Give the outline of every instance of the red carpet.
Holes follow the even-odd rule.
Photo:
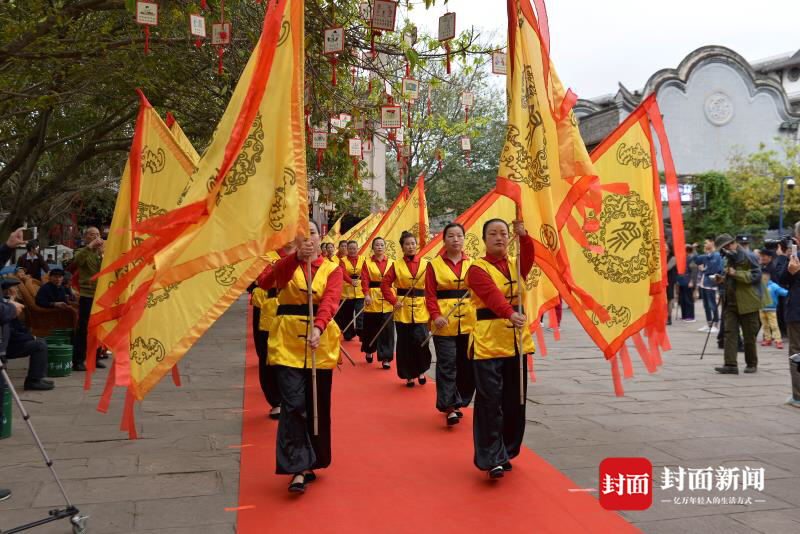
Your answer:
[[[510,533],[555,532],[560,533],[639,532],[617,514],[604,510],[592,495],[567,491],[578,486],[527,448],[514,461],[514,471],[494,483],[472,465],[472,410],[466,409],[461,424],[448,429],[435,408],[435,383],[407,389],[392,371],[381,370],[377,364],[367,364],[352,341],[344,346],[357,362],[356,368],[345,361],[341,372],[334,371],[332,401],[332,466],[317,472],[319,478],[300,496],[287,493],[288,477],[274,475],[276,422],[266,418],[268,407],[258,384],[257,359],[248,329],[237,533],[242,534],[292,532],[381,533],[414,532],[459,533],[471,532]]]

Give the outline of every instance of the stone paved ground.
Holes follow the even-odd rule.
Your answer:
[[[712,340],[706,359],[699,361],[704,335],[696,331],[703,323],[677,324],[669,329],[674,350],[664,355],[664,368],[649,376],[632,349],[635,378],[626,381],[624,398],[614,397],[608,366],[567,310],[559,344],[548,337],[550,356],[536,360],[537,383],[530,387],[526,444],[576,482],[576,487],[598,489],[598,463],[605,457],[645,456],[653,463],[656,486],[651,509],[623,514],[646,533],[744,532],[787,533],[800,531],[800,410],[784,405],[789,391],[787,355],[774,349],[761,350],[759,371],[756,375],[720,376],[712,370],[722,357]],[[181,364],[184,387],[176,389],[169,380],[159,385],[136,411],[140,440],[128,441],[118,429],[122,395],[118,393],[107,416],[95,410],[106,371],[96,376],[91,393],[82,391],[82,373],[58,380],[55,392],[24,392],[22,396],[72,498],[88,514],[91,533],[217,534],[235,532],[236,513],[224,510],[237,504],[241,407],[243,394],[244,300],[240,300],[191,351]],[[46,515],[48,509],[62,504],[59,494],[17,412],[13,437],[0,442],[0,486],[12,488],[14,496],[0,505],[0,530]],[[676,496],[738,496],[743,492],[672,492],[659,490],[662,466],[701,468],[712,466],[765,468],[766,478],[763,494],[746,493],[765,502],[749,505],[682,505],[658,502]],[[70,532],[65,520],[31,532]],[[21,361],[11,362],[15,383],[20,386],[24,372]]]

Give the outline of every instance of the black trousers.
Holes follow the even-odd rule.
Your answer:
[[[356,298],[354,299],[346,299],[335,317],[336,322],[343,334],[345,340],[350,341],[357,335],[361,336],[364,314],[359,315],[355,322],[345,330],[345,328],[352,322],[354,315],[360,312],[364,306],[364,298]]]
[[[261,388],[266,400],[270,406],[274,408],[280,405],[280,391],[277,379],[277,373],[274,366],[268,365],[267,355],[268,339],[269,332],[258,329],[260,317],[260,308],[253,306],[253,334],[255,349],[258,357],[259,369],[259,380]]]
[[[276,370],[282,398],[281,410],[276,439],[276,474],[296,474],[305,470],[325,468],[331,464],[331,419],[330,415],[332,379],[332,369],[317,369],[318,402],[316,407],[318,418],[318,436],[313,436],[313,421],[312,374],[310,369],[303,369],[277,365]]]
[[[724,313],[724,326],[725,330],[724,345],[724,364],[727,366],[737,366],[738,333],[741,326],[742,331],[746,366],[756,367],[758,362],[757,355],[756,337],[761,326],[758,311],[744,314],[739,314],[737,310],[730,306],[726,306]]]
[[[525,429],[525,405],[520,403],[520,387],[519,356],[512,357],[478,360],[473,361],[476,389],[473,420],[474,456],[474,464],[478,469],[487,470],[506,463],[519,454]],[[524,390],[527,391],[527,360],[523,358],[523,372]]]
[[[93,301],[93,297],[80,296],[79,301],[79,315],[77,327],[74,332],[73,343],[73,365],[80,363],[84,363],[86,359],[88,327]],[[96,352],[96,357],[100,355],[101,351],[99,346]]]
[[[681,319],[695,319],[694,308],[694,299],[693,294],[694,288],[687,286],[679,286],[679,302],[681,310]]]
[[[33,339],[16,343],[13,339],[8,342],[6,356],[9,360],[29,356],[29,362],[26,380],[32,380],[44,378],[46,375],[48,360],[47,346],[45,341],[41,339]]]
[[[437,391],[436,406],[437,410],[445,413],[453,409],[468,406],[471,402],[475,387],[474,374],[472,368],[472,364],[467,355],[469,334],[463,334],[452,336],[432,336],[436,352],[436,387]]]
[[[370,343],[391,313],[377,313],[365,312],[363,315],[363,329],[361,337],[361,351],[366,354],[372,354],[376,352],[378,361],[392,362],[393,358],[395,341],[395,331],[394,322],[392,321],[384,328],[375,342],[370,345]]]
[[[397,360],[396,367],[398,376],[402,379],[416,379],[430,368],[432,356],[428,345],[420,346],[428,335],[427,323],[404,323],[396,322],[397,338],[396,356]]]

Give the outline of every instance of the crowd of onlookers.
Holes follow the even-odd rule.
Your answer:
[[[686,246],[686,261],[684,272],[679,274],[674,253],[669,249],[667,262],[668,324],[678,317],[677,306],[682,322],[695,322],[695,300],[702,299],[706,323],[699,331],[716,334],[719,348],[725,349],[725,365],[716,369],[719,373],[738,374],[736,352],[745,352],[746,372],[755,372],[757,368],[757,334],[762,331],[761,347],[773,346],[779,349],[784,349],[784,338],[788,337],[790,354],[800,352],[800,276],[796,276],[800,268],[800,261],[796,254],[796,243],[800,236],[800,222],[795,227],[795,236],[773,241],[766,241],[763,247],[751,250],[749,237],[744,235],[734,236],[726,234],[705,239],[702,245],[695,243]]]

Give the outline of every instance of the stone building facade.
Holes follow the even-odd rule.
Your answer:
[[[746,153],[757,151],[762,143],[768,148],[777,149],[780,138],[800,139],[800,52],[780,55],[751,64],[733,50],[719,46],[704,46],[690,53],[677,67],[659,70],[650,77],[642,90],[632,92],[621,84],[615,94],[587,100],[578,100],[574,108],[584,140],[590,149],[607,136],[646,96],[655,93],[663,118],[677,172],[681,175],[728,169],[729,158],[737,152]]]

